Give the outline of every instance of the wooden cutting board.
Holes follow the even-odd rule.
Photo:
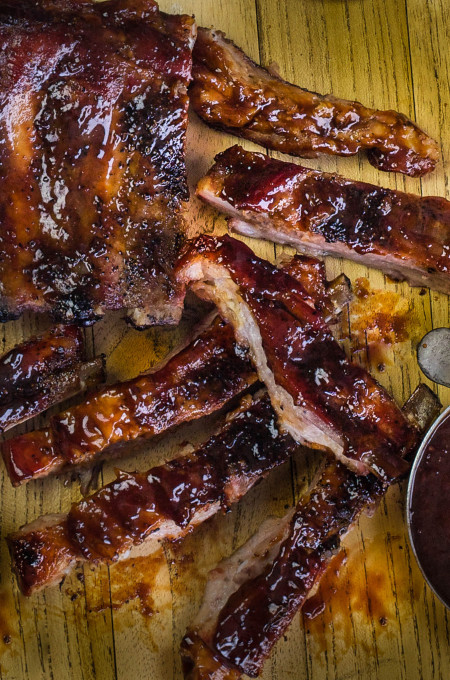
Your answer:
[[[308,465],[299,458],[257,487],[229,515],[216,518],[177,546],[166,546],[151,556],[109,567],[84,567],[68,577],[61,588],[53,588],[26,600],[19,594],[11,573],[4,535],[44,513],[66,511],[80,495],[78,483],[62,478],[47,479],[13,490],[1,469],[0,618],[0,679],[11,680],[180,680],[182,676],[178,648],[183,632],[199,606],[207,572],[251,535],[268,514],[283,514],[299,496],[308,478]],[[363,159],[323,159],[305,162],[310,166],[395,188],[450,197],[450,8],[446,0],[160,0],[165,11],[195,13],[199,23],[222,29],[256,60],[275,67],[288,80],[322,93],[330,92],[380,108],[395,108],[410,116],[441,143],[442,161],[436,171],[421,181],[379,173]],[[347,680],[354,678],[389,680],[450,679],[449,615],[425,585],[412,556],[405,529],[405,485],[392,489],[372,519],[364,518],[349,536],[344,560],[335,563],[323,583],[314,607],[319,614],[313,620],[299,614],[265,666],[263,680]],[[422,379],[415,358],[415,346],[422,335],[433,327],[449,326],[449,301],[446,296],[388,281],[381,273],[345,261],[329,259],[326,266],[330,277],[342,272],[372,291],[364,303],[358,300],[342,321],[342,341],[355,360],[364,363],[401,403]],[[145,370],[179,342],[186,329],[137,332],[130,329],[116,316],[110,316],[85,333],[91,351],[107,353],[109,377],[120,380]],[[214,426],[214,419],[182,429],[121,462],[122,468],[144,470],[163,459],[176,455],[179,443],[202,441]],[[192,185],[210,165],[215,154],[237,140],[208,130],[193,117],[189,132],[188,161]],[[23,337],[43,329],[47,322],[30,317],[1,327],[5,352]],[[190,230],[224,231],[226,223],[211,210],[193,201],[189,213]],[[271,244],[252,242],[256,252],[272,260],[281,250]],[[100,481],[106,483],[114,477],[113,465],[104,465]],[[444,406],[450,404],[450,389],[437,389]],[[379,328],[391,344],[380,351]],[[378,312],[389,309],[387,318]],[[395,320],[396,332],[389,331]]]

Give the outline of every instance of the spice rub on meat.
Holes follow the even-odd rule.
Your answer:
[[[329,154],[347,156],[366,151],[370,163],[381,170],[399,172],[412,176],[421,176],[433,170],[438,160],[438,144],[402,114],[395,111],[384,111],[367,108],[358,102],[340,99],[332,95],[320,95],[290,84],[253,62],[220,31],[199,28],[194,52],[193,82],[190,92],[191,103],[197,114],[211,126],[248,139],[265,147],[302,157],[315,157],[321,154]]]
[[[191,78],[192,50],[197,28],[192,17],[162,14],[154,0],[110,0],[101,4],[85,0],[0,0],[0,321],[16,318],[27,310],[50,313],[56,320],[89,325],[110,309],[123,309],[134,326],[143,327],[157,323],[177,323],[181,313],[182,300],[171,270],[184,236],[180,212],[188,194],[185,172],[184,148],[188,101],[187,88]]]

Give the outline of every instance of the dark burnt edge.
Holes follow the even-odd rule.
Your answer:
[[[76,396],[82,392],[87,392],[105,382],[106,356],[102,354],[91,360],[76,363],[71,368],[51,374],[43,378],[39,388],[39,392],[15,400],[0,406],[0,435],[5,433],[40,414],[45,413],[48,409]],[[7,418],[8,412],[12,411],[13,407],[25,411],[25,415]],[[4,417],[7,421],[5,425],[1,424]],[[61,388],[61,383],[65,383],[65,387]]]

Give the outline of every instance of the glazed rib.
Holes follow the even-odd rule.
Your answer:
[[[0,0],[0,236],[2,244],[0,262],[0,321],[19,317],[24,311],[48,312],[58,321],[91,324],[109,309],[123,309],[135,326],[178,322],[183,303],[171,270],[184,235],[180,212],[188,195],[185,171],[184,146],[188,104],[187,87],[191,78],[192,50],[196,29],[193,17],[164,15],[153,0],[111,0],[106,4],[65,0]]]
[[[450,295],[450,202],[443,198],[416,196],[346,179],[339,176],[315,171],[297,165],[276,160],[262,154],[249,152],[235,146],[217,156],[215,165],[199,183],[197,192],[200,197],[231,217],[230,225],[233,230],[244,235],[265,239],[292,246],[301,252],[317,256],[328,255],[348,258],[366,265],[377,267],[393,278],[408,280],[412,285],[427,286]]]
[[[68,515],[45,516],[7,537],[13,565],[22,593],[29,595],[39,589],[60,581],[68,570],[81,560],[98,561],[116,560],[128,554],[129,550],[147,540],[178,539],[212,515],[238,501],[252,486],[272,469],[285,461],[298,447],[289,435],[281,433],[277,428],[276,417],[266,393],[253,398],[246,397],[218,433],[196,451],[140,474],[120,472],[117,479],[87,499],[73,505]]]
[[[0,432],[6,432],[11,428],[37,415],[48,408],[103,380],[103,363],[101,358],[90,361],[84,361],[83,338],[81,331],[72,326],[58,326],[39,337],[34,337],[16,346],[0,358]]]
[[[383,479],[393,479],[403,474],[408,467],[398,454],[400,449],[405,453],[415,445],[416,436],[393,400],[363,368],[348,361],[319,312],[307,303],[307,296],[301,284],[286,272],[259,258],[244,244],[227,236],[217,239],[204,235],[191,243],[181,258],[177,268],[179,278],[200,296],[215,303],[222,317],[234,326],[237,341],[248,348],[260,379],[265,383],[281,424],[299,443],[329,451],[359,474],[366,474],[370,471]]]
[[[107,386],[92,394],[83,402],[53,417],[48,428],[17,436],[2,444],[2,453],[11,481],[15,485],[59,471],[67,466],[90,464],[95,456],[116,455],[125,444],[155,436],[178,424],[202,417],[219,409],[233,397],[255,382],[256,375],[245,351],[236,344],[232,328],[218,321],[207,329],[193,342],[174,356],[158,371],[112,386]]]
[[[433,170],[438,160],[438,144],[405,116],[395,111],[383,111],[366,108],[358,102],[347,101],[331,95],[320,95],[290,84],[253,62],[220,31],[199,28],[194,51],[193,80],[190,90],[190,99],[195,112],[211,126],[250,140],[265,147],[302,157],[317,157],[320,153],[347,156],[366,150],[369,162],[380,170],[400,172],[412,176],[421,176]]]
[[[350,530],[361,513],[374,507],[390,485],[369,474],[365,477],[357,476],[337,461],[328,459],[320,471],[317,481],[299,503],[281,519],[268,520],[253,537],[209,575],[202,607],[182,643],[182,655],[186,680],[238,680],[244,672],[253,678],[258,676],[266,659],[326,569],[332,556],[340,549],[342,537]],[[421,432],[441,408],[437,398],[422,384],[404,406],[405,415]]]

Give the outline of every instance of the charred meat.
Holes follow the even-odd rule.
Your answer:
[[[335,460],[328,459],[322,466],[310,491],[283,518],[267,520],[256,534],[233,555],[224,561],[209,575],[202,607],[182,643],[182,655],[186,680],[238,680],[245,673],[252,677],[258,677],[266,659],[326,569],[332,556],[340,549],[342,537],[350,530],[361,513],[374,507],[382,497],[389,485],[372,475],[358,476]],[[423,432],[439,411],[440,405],[434,394],[421,384],[403,407],[404,415],[417,432]]]
[[[11,428],[37,415],[48,408],[103,380],[103,363],[101,358],[90,361],[84,361],[83,338],[81,331],[73,326],[58,326],[39,337],[34,337],[16,346],[0,358],[0,432],[5,432]]]
[[[57,321],[91,324],[109,309],[123,309],[136,327],[179,321],[183,301],[173,279],[172,267],[184,236],[179,212],[188,195],[185,173],[184,143],[187,120],[187,87],[191,79],[192,49],[197,27],[191,17],[162,14],[154,0],[112,0],[107,3],[36,0],[0,1],[0,321],[16,318],[27,310],[50,313]]]
[[[252,486],[272,469],[287,460],[298,447],[289,435],[281,433],[277,427],[277,419],[266,393],[252,399],[246,397],[221,430],[197,450],[143,473],[130,473],[120,472],[117,479],[87,499],[73,505],[68,515],[45,516],[8,537],[13,566],[22,592],[27,595],[39,589],[60,581],[66,572],[80,560],[99,561],[117,560],[131,549],[146,540],[178,539],[212,515],[238,501]]]
[[[425,286],[450,294],[450,202],[443,198],[417,196],[345,179],[339,176],[315,171],[297,165],[276,160],[259,153],[248,152],[236,145],[217,156],[215,164],[199,184],[197,190],[200,197],[231,217],[230,226],[235,232],[292,246],[299,251],[317,256],[328,255],[348,258],[365,265],[377,267],[393,278],[408,280],[412,285]]]
[[[180,259],[177,268],[179,278],[200,296],[215,303],[222,317],[234,326],[237,341],[248,348],[260,379],[265,383],[282,426],[300,443],[329,451],[359,474],[371,472],[382,479],[395,479],[409,468],[399,455],[399,450],[405,455],[415,444],[416,434],[392,399],[365,369],[350,362],[334,338],[321,313],[309,303],[308,296],[301,283],[285,271],[256,256],[253,251],[241,242],[226,236],[218,239],[204,235],[192,242]]]
[[[202,417],[219,409],[228,401],[256,381],[256,375],[245,350],[236,343],[232,329],[219,320],[157,371],[116,385],[107,386],[92,394],[80,404],[53,417],[48,428],[16,436],[2,444],[2,453],[11,481],[15,485],[56,472],[67,466],[90,464],[95,456],[114,455],[125,445],[157,435],[178,424]]]
[[[265,147],[302,157],[315,157],[321,154],[329,154],[347,156],[366,150],[370,163],[381,170],[399,172],[412,176],[421,176],[433,170],[438,160],[438,145],[404,115],[394,111],[381,111],[368,108],[357,102],[340,99],[332,95],[320,95],[290,84],[253,62],[220,31],[199,28],[194,51],[193,81],[190,92],[191,103],[197,114],[211,126],[250,140]]]

